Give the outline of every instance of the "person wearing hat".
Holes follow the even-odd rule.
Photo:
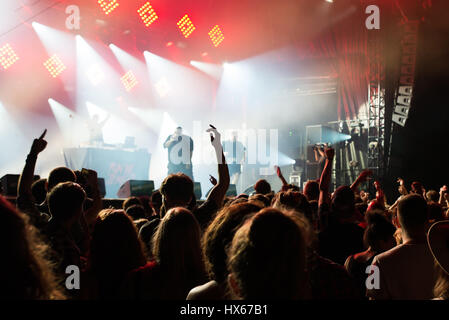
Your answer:
[[[435,299],[440,300],[449,300],[449,221],[440,221],[433,224],[428,231],[427,240],[430,250],[436,262],[438,271],[438,278],[434,287],[434,291]]]

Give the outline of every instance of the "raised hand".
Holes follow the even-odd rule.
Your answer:
[[[47,145],[47,141],[44,140],[44,138],[47,132],[47,129],[45,129],[41,136],[39,137],[40,138],[34,139],[30,152],[30,154],[36,155],[36,156],[45,149]]]
[[[217,130],[216,128],[210,125],[210,128],[207,129],[206,132],[209,132],[212,145],[216,148],[219,147],[221,147],[221,135]]]
[[[372,170],[366,169],[360,174],[360,178],[364,181],[368,179],[368,177],[372,176],[373,174]],[[375,183],[376,186],[376,182],[378,184],[377,180]]]
[[[275,165],[274,168],[276,171],[276,173],[279,178],[283,176],[281,170],[279,166]]]
[[[211,175],[210,174],[209,182],[210,180],[211,184],[215,186],[217,183],[217,182],[216,178]]]

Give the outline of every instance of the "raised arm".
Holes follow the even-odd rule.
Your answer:
[[[283,175],[279,166],[274,166],[274,167],[276,171],[277,176],[278,176],[282,183],[282,190],[283,190],[288,187],[288,183],[285,179]]]
[[[326,148],[325,151],[325,157],[326,157],[324,169],[321,175],[319,189],[320,187],[319,203],[318,205],[320,206],[325,203],[329,203],[329,189],[331,181],[332,166],[333,160],[335,154],[335,150],[331,148]]]
[[[374,182],[374,183],[376,190],[376,199],[379,205],[383,205],[382,206],[385,210],[385,196],[382,188],[379,182],[377,181]]]
[[[404,181],[402,178],[398,178],[397,183],[398,181],[399,185],[398,190],[401,195],[407,195],[408,193],[408,192],[405,186]]]
[[[358,188],[360,184],[366,181],[368,177],[372,175],[374,173],[370,170],[363,170],[358,177],[353,183],[350,187],[353,192],[358,192]]]
[[[445,196],[447,192],[447,187],[445,184],[444,186],[440,188],[439,196],[440,194],[439,200],[439,204],[443,206],[443,207],[446,206],[446,198]]]
[[[213,201],[219,208],[221,207],[230,183],[230,179],[229,172],[225,157],[223,152],[223,148],[221,144],[221,136],[219,132],[215,128],[211,126],[211,128],[207,129],[211,136],[211,142],[213,147],[214,147],[218,165],[218,182],[212,189],[207,198],[207,200]]]
[[[174,139],[174,135],[170,135],[166,140],[163,145],[165,149],[166,148],[168,148],[172,145],[171,144],[178,140]]]
[[[31,188],[33,181],[35,167],[38,155],[46,148],[47,142],[44,138],[47,131],[46,128],[41,136],[33,141],[31,148],[26,160],[25,165],[21,174],[18,182],[17,199],[17,207],[22,211],[30,215],[33,220],[33,224],[36,225],[38,217],[40,214],[35,206]]]

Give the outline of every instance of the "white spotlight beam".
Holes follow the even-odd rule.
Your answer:
[[[57,123],[64,140],[65,145],[77,146],[88,141],[88,132],[86,122],[74,111],[68,108],[67,107],[51,98],[48,101]]]
[[[218,80],[220,79],[223,73],[224,65],[223,66],[218,64],[209,63],[198,61],[191,61],[190,64],[199,70],[205,73],[215,79]]]

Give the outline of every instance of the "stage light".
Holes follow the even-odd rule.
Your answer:
[[[218,80],[222,77],[223,71],[223,65],[216,64],[203,62],[201,61],[190,61],[190,64],[199,70],[214,78]]]
[[[174,43],[170,41],[171,42],[167,42],[166,45],[168,47],[173,46]]]
[[[86,72],[86,74],[91,84],[95,86],[99,84],[104,80],[105,76],[101,68],[98,64],[93,64],[95,65],[91,65]]]
[[[215,27],[210,30],[209,35],[212,42],[215,47],[217,47],[221,44],[224,39],[224,36],[221,30],[217,24]]]
[[[138,83],[137,79],[133,73],[132,71],[128,71],[125,75],[121,77],[121,80],[125,88],[128,92],[132,90]]]
[[[44,65],[47,69],[53,78],[55,78],[61,74],[66,68],[66,67],[56,54],[55,54],[46,61],[45,60]]]
[[[98,3],[106,15],[108,15],[113,11],[119,6],[119,3],[116,1],[118,0],[98,0]]]
[[[149,27],[154,21],[158,19],[158,17],[155,11],[152,7],[149,1],[137,10],[142,20],[146,27]]]
[[[6,44],[0,48],[0,63],[6,71],[6,69],[7,69],[15,63],[19,58],[16,54],[8,42],[7,44]]]
[[[165,97],[169,92],[170,90],[170,86],[169,86],[166,78],[164,77],[155,84],[155,87],[161,98]]]
[[[204,57],[208,56],[208,52],[204,52],[200,55],[203,57]]]
[[[184,17],[179,20],[177,24],[180,30],[186,39],[187,38],[188,38],[192,32],[196,29],[192,22],[188,16],[187,13]]]

